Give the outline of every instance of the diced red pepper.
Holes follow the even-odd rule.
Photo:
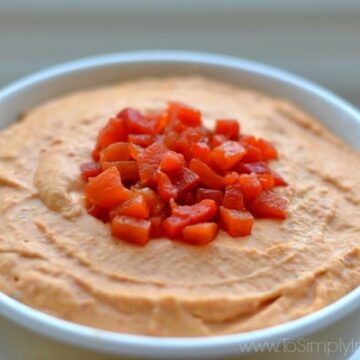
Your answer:
[[[128,140],[130,143],[144,147],[146,147],[150,145],[155,141],[155,137],[153,135],[143,134],[129,134],[128,136]]]
[[[215,201],[215,202],[218,206],[222,205],[224,196],[222,191],[218,190],[209,189],[203,188],[198,188],[197,190],[196,197],[196,201],[199,202],[205,199],[211,199]]]
[[[102,149],[112,144],[117,142],[126,141],[127,135],[125,127],[124,120],[117,118],[112,118],[100,132],[97,141],[97,145],[98,149]]]
[[[268,160],[277,159],[278,156],[277,151],[273,145],[269,142],[268,141],[261,138],[259,140],[258,138],[257,144],[256,146],[260,149],[262,157],[264,160]]]
[[[217,206],[214,200],[209,199],[205,199],[191,206],[187,205],[175,207],[172,212],[172,216],[189,219],[189,224],[191,224],[209,221],[213,219],[217,212]]]
[[[151,222],[147,220],[140,219],[136,219],[131,217],[125,216],[115,216],[111,224],[113,236],[131,243],[138,245],[145,245],[150,239]]]
[[[151,237],[156,238],[162,237],[163,235],[163,221],[165,220],[164,216],[154,216],[149,219],[151,223]]]
[[[214,162],[220,169],[224,170],[228,170],[234,167],[241,159],[245,153],[245,149],[240,143],[233,141],[227,141],[213,149],[211,156]]]
[[[228,140],[227,139],[224,135],[218,134],[214,134],[211,140],[211,147],[215,148],[216,147],[220,145],[224,142]]]
[[[168,125],[170,121],[170,116],[168,111],[164,111],[156,117],[155,118],[155,124],[156,122],[155,129],[155,133],[157,134],[161,134],[165,129]]]
[[[169,102],[169,109],[174,116],[187,126],[199,126],[201,123],[201,115],[200,111],[197,110],[186,105],[176,102]]]
[[[149,146],[142,152],[138,154],[137,160],[140,178],[142,182],[146,185],[156,183],[157,170],[163,156],[168,150],[164,144],[160,142],[156,142]]]
[[[110,217],[112,218],[117,215],[122,215],[131,217],[136,218],[147,219],[150,214],[149,208],[146,201],[143,196],[139,194],[137,195],[132,194],[130,198],[113,210],[111,212]]]
[[[275,184],[275,186],[287,186],[288,184],[277,172],[273,171],[271,171],[271,173],[273,176]]]
[[[160,198],[164,201],[168,201],[172,198],[177,198],[178,192],[178,190],[176,186],[174,186],[167,174],[166,174],[162,172],[158,172],[157,177],[157,191],[158,193]]]
[[[198,223],[200,224],[188,225],[182,229],[183,239],[186,243],[194,245],[205,245],[212,241],[215,237],[218,231],[218,225],[215,223]]]
[[[153,216],[159,215],[163,209],[164,205],[162,201],[159,199],[158,195],[155,191],[150,188],[146,187],[142,187],[144,188],[137,188],[139,189],[132,188],[133,193],[134,192],[142,195],[147,203],[148,206],[150,211],[150,215]]]
[[[129,144],[126,142],[118,142],[109,145],[100,152],[100,162],[106,162],[123,161],[128,160],[130,159],[129,148]]]
[[[223,229],[228,232],[230,236],[234,237],[250,235],[254,222],[254,218],[251,213],[246,210],[240,210],[228,209],[224,207],[220,207],[220,218],[221,224]]]
[[[154,134],[155,124],[147,119],[138,111],[132,108],[126,108],[120,112],[117,116],[119,119],[123,119],[125,123],[126,129],[129,134]]]
[[[239,183],[233,183],[235,184],[227,185],[226,187],[223,204],[224,207],[228,209],[242,210],[244,207],[244,202],[241,184]]]
[[[208,164],[211,160],[211,150],[207,143],[201,142],[196,142],[191,144],[191,152],[192,158],[196,158]]]
[[[216,119],[215,133],[223,135],[227,138],[231,140],[238,140],[240,131],[240,125],[238,121],[233,119],[218,119],[217,121]]]
[[[190,169],[186,167],[182,167],[181,169],[175,172],[170,173],[169,176],[171,180],[174,185],[178,190],[178,196],[182,198],[190,191],[192,191],[199,183],[199,177],[195,172]]]
[[[138,159],[139,155],[143,153],[143,148],[138,145],[131,143],[129,143],[129,155],[131,159],[136,160]]]
[[[180,237],[182,233],[182,229],[189,224],[190,220],[189,218],[183,218],[175,216],[169,216],[171,217],[167,217],[163,223],[163,230],[166,236],[172,239]]]
[[[89,162],[80,165],[80,169],[82,177],[86,182],[90,177],[95,177],[98,175],[102,172],[102,169],[99,163],[97,162]]]
[[[266,162],[262,161],[258,161],[260,162],[244,163],[239,164],[238,169],[239,172],[242,173],[248,173],[248,174],[252,173],[259,174],[263,174],[267,173],[267,174],[271,173],[271,171]]]
[[[242,135],[238,141],[246,147],[249,145],[251,145],[257,147],[258,141],[255,136],[251,135]]]
[[[238,182],[239,176],[240,176],[238,172],[232,171],[226,174],[224,178],[225,185],[230,185],[235,183]]]
[[[144,245],[151,237],[160,237],[164,235],[170,238],[176,238],[193,245],[204,245],[215,238],[219,226],[213,221],[219,217],[223,229],[233,236],[244,236],[250,234],[254,220],[253,216],[282,218],[286,216],[287,201],[269,189],[286,184],[285,180],[268,166],[268,161],[277,158],[277,151],[269,141],[249,135],[240,135],[240,124],[234,119],[218,119],[214,131],[210,131],[201,125],[201,112],[186,105],[170,101],[165,111],[154,111],[144,114],[132,108],[126,108],[108,122],[98,135],[97,142],[92,154],[94,162],[81,165],[81,175],[88,182],[85,187],[85,203],[88,213],[105,222],[111,221],[112,231],[114,236],[135,244]]]
[[[262,191],[262,187],[260,182],[255,174],[241,174],[238,179],[238,183],[240,184],[243,195],[244,201],[247,202],[255,198]]]
[[[195,204],[196,200],[196,198],[194,194],[192,192],[188,192],[185,196],[182,203],[180,204],[185,205],[191,205]]]
[[[101,207],[108,208],[114,207],[123,201],[128,199],[130,191],[122,185],[119,170],[115,167],[111,167],[106,170],[96,177],[89,179],[89,183],[85,184],[85,193],[86,197],[96,205]]]
[[[262,173],[258,174],[257,173],[257,178],[258,178],[261,184],[263,190],[267,190],[272,188],[275,186],[275,182],[274,178],[272,174]]]
[[[167,151],[163,156],[160,163],[160,170],[166,172],[166,173],[180,170],[185,164],[184,156],[181,154],[177,153],[173,151]]]
[[[86,208],[88,213],[89,214],[94,217],[104,222],[107,222],[109,219],[109,210],[107,209],[96,205],[91,201],[87,199],[85,199]]]
[[[250,144],[245,147],[246,151],[242,159],[243,162],[246,163],[257,162],[262,160],[262,156],[261,152],[259,148],[253,145]]]
[[[190,169],[198,175],[200,179],[201,183],[202,183],[212,189],[219,190],[223,188],[224,186],[224,178],[213,170],[206,164],[200,160],[196,159],[192,159],[190,163]]]
[[[287,216],[287,204],[288,204],[287,200],[280,195],[270,190],[265,190],[260,193],[249,205],[249,209],[254,216],[257,217],[272,218],[276,218],[285,219]]]
[[[109,168],[114,166],[119,170],[121,177],[122,181],[135,181],[139,180],[139,174],[137,162],[132,160],[128,160],[130,161],[123,161],[103,162],[101,167],[105,170]]]

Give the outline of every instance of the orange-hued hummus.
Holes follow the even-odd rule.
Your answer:
[[[121,332],[161,336],[207,336],[246,331],[280,324],[313,312],[336,300],[360,284],[360,156],[339,141],[313,119],[286,101],[202,78],[171,78],[142,80],[68,95],[31,110],[22,120],[0,134],[0,291],[30,306],[63,319],[99,328]],[[217,239],[207,246],[196,247],[166,239],[152,240],[144,248],[111,238],[109,226],[88,215],[83,204],[83,185],[78,166],[89,159],[96,135],[109,118],[123,108],[129,106],[145,111],[164,108],[166,101],[174,99],[201,109],[206,125],[211,126],[216,118],[236,117],[241,122],[242,132],[264,137],[274,143],[279,152],[279,160],[272,162],[272,167],[284,176],[290,186],[278,190],[290,199],[288,218],[284,221],[256,219],[251,236],[235,239],[220,231]]]

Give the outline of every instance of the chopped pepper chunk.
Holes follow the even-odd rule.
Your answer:
[[[233,119],[219,119],[216,121],[215,132],[216,134],[220,134],[231,140],[238,140],[240,131],[240,125],[238,121]]]
[[[140,219],[136,219],[132,217],[124,216],[117,216],[113,218],[111,225],[112,231],[113,236],[131,243],[138,245],[144,245],[150,240],[151,222],[147,220]]]
[[[224,170],[228,170],[235,166],[241,159],[245,153],[245,149],[240,143],[233,141],[226,141],[220,145],[215,148],[212,152],[212,159],[220,169]]]
[[[230,236],[234,237],[250,235],[254,222],[254,218],[252,214],[246,210],[240,210],[228,209],[224,207],[220,207],[220,219],[223,229],[228,232]]]
[[[86,182],[90,177],[95,177],[101,173],[102,171],[101,165],[97,162],[89,162],[80,165],[80,169],[82,177]]]
[[[212,189],[218,190],[223,188],[224,186],[224,178],[213,170],[206,164],[200,160],[193,158],[190,163],[190,169],[194,172],[199,176],[200,182]]]
[[[86,197],[96,205],[102,207],[106,208],[110,208],[116,206],[123,201],[128,199],[130,191],[124,187],[121,181],[119,170],[115,167],[110,167],[96,177],[90,178],[88,183],[85,186],[85,193]]]
[[[198,224],[188,225],[183,228],[182,233],[184,241],[189,244],[196,245],[205,245],[212,241],[215,237],[218,231],[218,225],[215,223],[200,223]]]
[[[255,217],[274,218],[285,219],[287,214],[286,210],[288,205],[287,200],[282,197],[278,194],[270,190],[265,190],[260,193],[249,205],[249,209]]]
[[[179,102],[170,102],[164,110],[155,110],[144,113],[129,107],[122,110],[100,130],[92,154],[93,161],[80,166],[81,176],[86,183],[84,188],[86,209],[89,214],[104,222],[111,222],[112,233],[114,237],[137,245],[144,245],[152,238],[165,236],[171,239],[177,239],[192,245],[206,245],[216,237],[219,225],[233,237],[246,236],[251,233],[255,217],[276,218],[284,219],[287,215],[287,200],[272,190],[278,186],[287,186],[286,182],[278,173],[271,169],[269,161],[278,159],[278,152],[272,143],[262,138],[242,134],[239,122],[234,119],[217,119],[214,130],[210,130],[203,126],[200,111]]]

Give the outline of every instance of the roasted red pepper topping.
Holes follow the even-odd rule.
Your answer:
[[[88,213],[104,222],[111,222],[113,236],[137,245],[144,245],[152,238],[165,236],[193,245],[206,245],[216,237],[219,227],[233,237],[247,236],[251,234],[254,218],[286,218],[287,200],[273,190],[278,186],[287,186],[285,180],[269,167],[269,161],[279,157],[275,146],[265,139],[240,133],[240,123],[234,119],[217,119],[214,131],[204,128],[200,111],[178,102],[170,102],[165,110],[145,114],[132,108],[125,108],[109,121],[99,133],[95,147],[92,152],[93,161],[80,165],[81,177],[87,182],[85,186],[85,203]]]

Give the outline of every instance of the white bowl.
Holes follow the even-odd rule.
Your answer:
[[[248,61],[223,56],[185,52],[156,51],[115,54],[94,57],[68,63],[45,70],[20,80],[0,91],[0,126],[4,127],[17,119],[20,114],[33,106],[70,91],[107,84],[112,82],[149,76],[184,75],[194,74],[206,76],[262,91],[274,96],[283,97],[297,104],[302,108],[316,117],[347,143],[356,148],[360,148],[360,113],[350,105],[327,90],[296,76],[268,66]],[[360,312],[352,313],[360,307],[360,286],[336,302],[319,311],[294,321],[266,329],[230,335],[202,338],[161,338],[131,335],[109,332],[78,325],[55,318],[28,307],[0,292],[0,314],[25,329],[25,334],[36,333],[54,340],[50,343],[58,348],[71,349],[64,344],[70,344],[93,351],[123,356],[136,356],[140,358],[190,359],[201,358],[216,358],[233,355],[243,356],[247,353],[256,351],[254,344],[276,344],[306,336],[309,339],[317,339],[322,334],[331,334],[332,338],[343,337],[355,330],[356,322],[350,320],[358,318]],[[41,347],[47,341],[44,337],[33,336],[32,339]],[[0,338],[9,339],[10,334],[0,327]],[[10,354],[9,344],[0,341],[0,349],[7,349]],[[32,343],[32,349],[36,349],[36,344]],[[270,354],[262,354],[264,359]],[[17,327],[8,327],[16,331]],[[87,352],[87,360],[91,353]]]

